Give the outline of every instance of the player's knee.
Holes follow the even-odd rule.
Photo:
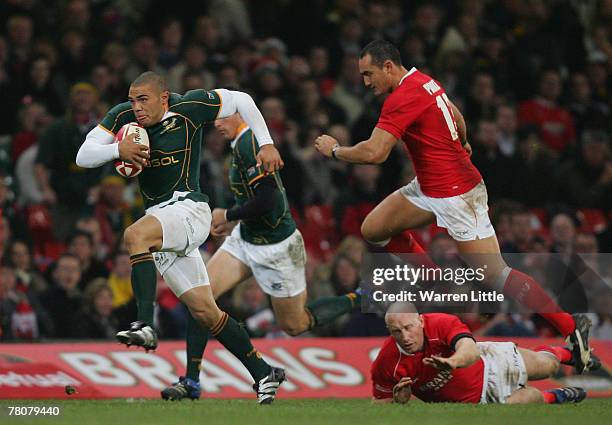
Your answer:
[[[299,335],[307,330],[307,326],[305,326],[300,323],[296,322],[280,321],[279,323],[279,327],[286,333],[291,336],[295,336]]]
[[[375,227],[374,220],[367,216],[364,220],[361,226],[361,233],[364,239],[370,243],[374,243],[379,242],[380,237],[377,237],[377,233]]]
[[[212,309],[190,309],[192,316],[200,323],[206,327],[210,329],[214,327],[217,323],[219,319],[220,315],[216,311]]]
[[[132,225],[125,229],[124,234],[124,241],[127,248],[130,254],[134,254],[139,253],[143,251],[147,251],[152,248],[158,248],[155,241],[143,226]]]
[[[139,229],[135,226],[130,226],[125,229],[124,234],[124,241],[127,248],[131,253],[138,244],[138,242],[141,237]]]
[[[558,371],[560,367],[560,362],[556,359],[550,356],[542,356],[544,357],[540,360],[541,364],[541,368],[545,375],[550,376],[554,376]]]

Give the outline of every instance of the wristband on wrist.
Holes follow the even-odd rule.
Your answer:
[[[337,144],[332,148],[331,155],[334,160],[338,160],[337,156],[336,155],[337,150],[341,147],[339,144]]]

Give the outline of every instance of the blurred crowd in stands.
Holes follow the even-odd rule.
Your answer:
[[[259,105],[286,165],[281,173],[295,218],[305,238],[309,257],[307,274],[310,298],[353,291],[358,284],[360,261],[369,248],[360,237],[360,223],[379,201],[415,176],[405,149],[400,143],[383,166],[345,164],[324,159],[313,148],[313,139],[325,131],[347,146],[369,137],[383,103],[364,88],[357,66],[360,48],[373,39],[385,38],[398,45],[406,68],[416,67],[438,79],[465,116],[474,153],[472,159],[487,183],[493,220],[504,252],[562,254],[612,252],[612,164],[610,135],[612,123],[612,0],[466,0],[462,1],[344,0],[211,0],[199,2],[170,2],[158,0],[5,0],[0,3],[0,218],[0,339],[14,341],[74,338],[109,338],[135,318],[128,254],[121,244],[122,231],[144,213],[136,181],[123,179],[110,167],[88,170],[75,166],[75,155],[86,134],[112,105],[125,101],[130,81],[147,69],[165,74],[171,90],[180,93],[194,89],[232,88],[249,92]],[[227,183],[229,144],[208,124],[201,163],[201,188],[209,195],[212,207],[231,207],[232,195]],[[283,336],[275,327],[266,297],[251,280],[220,300],[221,307],[242,320],[255,336]],[[551,330],[528,314],[482,316],[466,317],[479,335],[549,335]],[[164,338],[177,338],[184,334],[186,311],[160,279],[158,283],[158,325]],[[382,320],[357,312],[316,333],[320,335],[385,335]],[[454,242],[440,229],[432,226],[413,233],[434,257],[454,252]],[[595,314],[595,337],[612,338],[612,314]],[[201,248],[203,256],[210,257],[221,241],[211,239]]]

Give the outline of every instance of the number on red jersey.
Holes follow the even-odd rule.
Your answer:
[[[453,116],[451,107],[450,106],[450,102],[445,92],[440,95],[436,96],[436,104],[441,110],[443,114],[445,120],[450,132],[453,142],[459,138],[457,126]]]

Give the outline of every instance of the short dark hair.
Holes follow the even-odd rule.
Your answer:
[[[396,66],[402,66],[401,57],[399,51],[391,42],[381,39],[379,40],[375,40],[366,45],[360,52],[360,58],[364,58],[366,55],[370,55],[372,64],[378,67],[382,67],[385,61],[388,60],[392,61]]]
[[[161,75],[155,72],[151,71],[146,71],[138,76],[134,80],[131,85],[136,86],[146,85],[150,84],[157,87],[161,92],[168,91],[168,87],[165,78]]]

